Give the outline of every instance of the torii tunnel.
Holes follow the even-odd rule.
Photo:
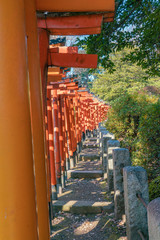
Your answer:
[[[66,74],[70,67],[91,68],[97,68],[97,55],[78,54],[78,47],[67,47],[62,43],[49,45],[49,35],[86,35],[100,33],[103,22],[113,21],[115,8],[115,0],[58,0],[6,0],[0,3],[0,79],[1,83],[0,90],[0,201],[0,240],[45,240],[50,239],[51,204],[52,200],[57,198],[57,193],[62,191],[66,171],[74,166],[73,155],[79,150],[83,133],[97,128],[99,123],[106,117],[108,106],[101,102],[85,89],[79,87],[74,76],[67,78]]]

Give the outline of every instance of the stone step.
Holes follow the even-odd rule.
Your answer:
[[[90,148],[85,148],[87,149],[83,149],[79,155],[79,159],[80,161],[95,160],[100,159],[100,155],[99,148],[92,148],[94,149]]]
[[[97,138],[95,137],[96,138],[92,137],[90,138],[86,138],[86,140],[84,141],[91,142],[97,142]]]
[[[74,178],[79,178],[79,179],[83,178],[88,179],[93,179],[103,177],[103,171],[101,170],[85,171],[81,170],[68,170],[67,173],[67,179]]]
[[[84,142],[83,145],[83,149],[88,148],[98,148],[99,146],[96,142],[92,142],[86,141],[88,142]]]
[[[53,212],[57,212],[61,211],[68,212],[76,214],[95,214],[104,212],[111,213],[113,212],[114,208],[114,206],[112,202],[104,202],[86,201],[76,201],[78,200],[64,201],[57,200],[52,202],[53,210]]]
[[[96,160],[100,160],[100,154],[86,154],[80,153],[79,155],[79,159],[80,161],[84,161],[91,160],[91,161]]]

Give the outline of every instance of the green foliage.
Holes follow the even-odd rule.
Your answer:
[[[92,86],[92,91],[102,99],[112,104],[113,101],[119,97],[124,95],[126,93],[131,93],[137,91],[137,92],[147,86],[151,86],[160,87],[160,81],[159,77],[149,77],[141,67],[136,65],[132,63],[128,60],[124,62],[120,59],[125,55],[130,53],[130,49],[125,49],[115,54],[112,54],[111,58],[115,66],[115,71],[111,74],[107,72],[109,71],[102,69],[104,68],[99,68],[99,73],[95,74],[95,79]]]
[[[98,58],[99,64],[105,68],[107,68],[109,72],[113,72],[114,64],[111,58],[111,53],[122,50],[126,47],[131,49],[130,53],[122,58],[126,60],[130,60],[134,63],[136,63],[146,69],[148,73],[152,75],[156,75],[160,76],[160,68],[159,70],[160,62],[160,27],[160,4],[159,0],[116,0],[116,13],[115,17],[114,22],[110,23],[104,23],[101,34],[99,35],[91,35],[85,38],[78,41],[79,46],[87,46],[87,53],[94,53],[98,54]]]
[[[149,194],[150,200],[152,200],[156,198],[160,197],[160,176],[158,176],[158,177],[151,181],[151,183],[149,185]]]
[[[131,94],[127,94],[115,100],[111,108],[108,113],[108,120],[106,123],[106,127],[109,131],[114,133],[116,137],[121,141],[121,145],[129,149],[131,154],[133,164],[142,166],[147,170],[149,175],[149,179],[152,179],[157,176],[160,172],[160,102],[157,97],[152,95],[150,96],[146,94],[133,93]]]
[[[137,139],[138,130],[140,117],[144,109],[149,101],[150,97],[149,97],[144,94],[132,93],[134,94],[126,94],[121,97],[116,99],[112,105],[112,107],[108,113],[108,120],[106,124],[107,129],[115,134],[117,138],[122,139],[125,144],[132,145],[133,148],[135,148],[134,146]]]
[[[136,151],[134,155],[134,163],[144,166],[148,171],[149,178],[153,178],[160,174],[160,100],[157,101],[150,104],[147,108],[145,108],[141,117],[138,132],[138,137],[139,141],[137,142]]]

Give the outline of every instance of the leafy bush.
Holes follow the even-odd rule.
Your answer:
[[[160,100],[159,100],[155,103],[153,103],[148,106],[144,111],[140,119],[140,122],[138,130],[138,137],[139,141],[137,143],[135,156],[134,161],[135,163],[144,167],[148,170],[148,174],[151,179],[156,177],[156,176],[160,174]]]
[[[114,103],[109,111],[108,116],[108,120],[106,123],[106,127],[109,131],[114,133],[116,137],[120,140],[121,146],[129,149],[131,154],[132,160],[133,165],[139,165],[145,168],[148,172],[149,179],[153,179],[159,174],[160,170],[160,107],[160,101],[158,101],[158,97],[152,95],[150,96],[146,94],[142,93],[135,93],[131,94],[126,94],[122,97],[118,98]]]
[[[160,176],[159,176],[153,180],[152,181],[149,185],[149,194],[150,200],[152,200],[156,198],[160,197]]]
[[[108,121],[106,122],[106,126],[108,130],[114,133],[117,139],[122,140],[123,147],[125,145],[129,147],[130,145],[131,151],[135,149],[135,145],[137,141],[137,137],[139,125],[140,118],[144,110],[150,102],[152,98],[144,94],[132,93],[134,94],[126,94],[122,97],[121,97],[114,101],[114,104],[113,104],[111,109],[108,114]]]

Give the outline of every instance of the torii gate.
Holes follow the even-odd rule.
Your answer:
[[[0,67],[0,77],[1,81],[0,96],[0,124],[1,128],[0,132],[1,138],[0,144],[1,148],[0,153],[1,164],[0,171],[0,189],[1,193],[0,208],[0,239],[11,240],[44,240],[49,239],[49,227],[48,204],[46,182],[44,135],[43,127],[41,86],[39,54],[37,31],[37,26],[36,11],[63,12],[108,12],[113,13],[115,8],[114,0],[82,0],[78,1],[72,0],[53,0],[17,0],[15,1],[7,0],[1,2],[0,27],[0,44],[1,48]],[[40,39],[42,39],[40,47],[40,54],[43,55],[41,64],[41,68],[44,69],[42,78],[45,78],[46,74],[45,69],[48,59],[48,55],[45,50],[49,42],[49,36],[44,29],[40,29]],[[35,176],[33,169],[34,162]]]

